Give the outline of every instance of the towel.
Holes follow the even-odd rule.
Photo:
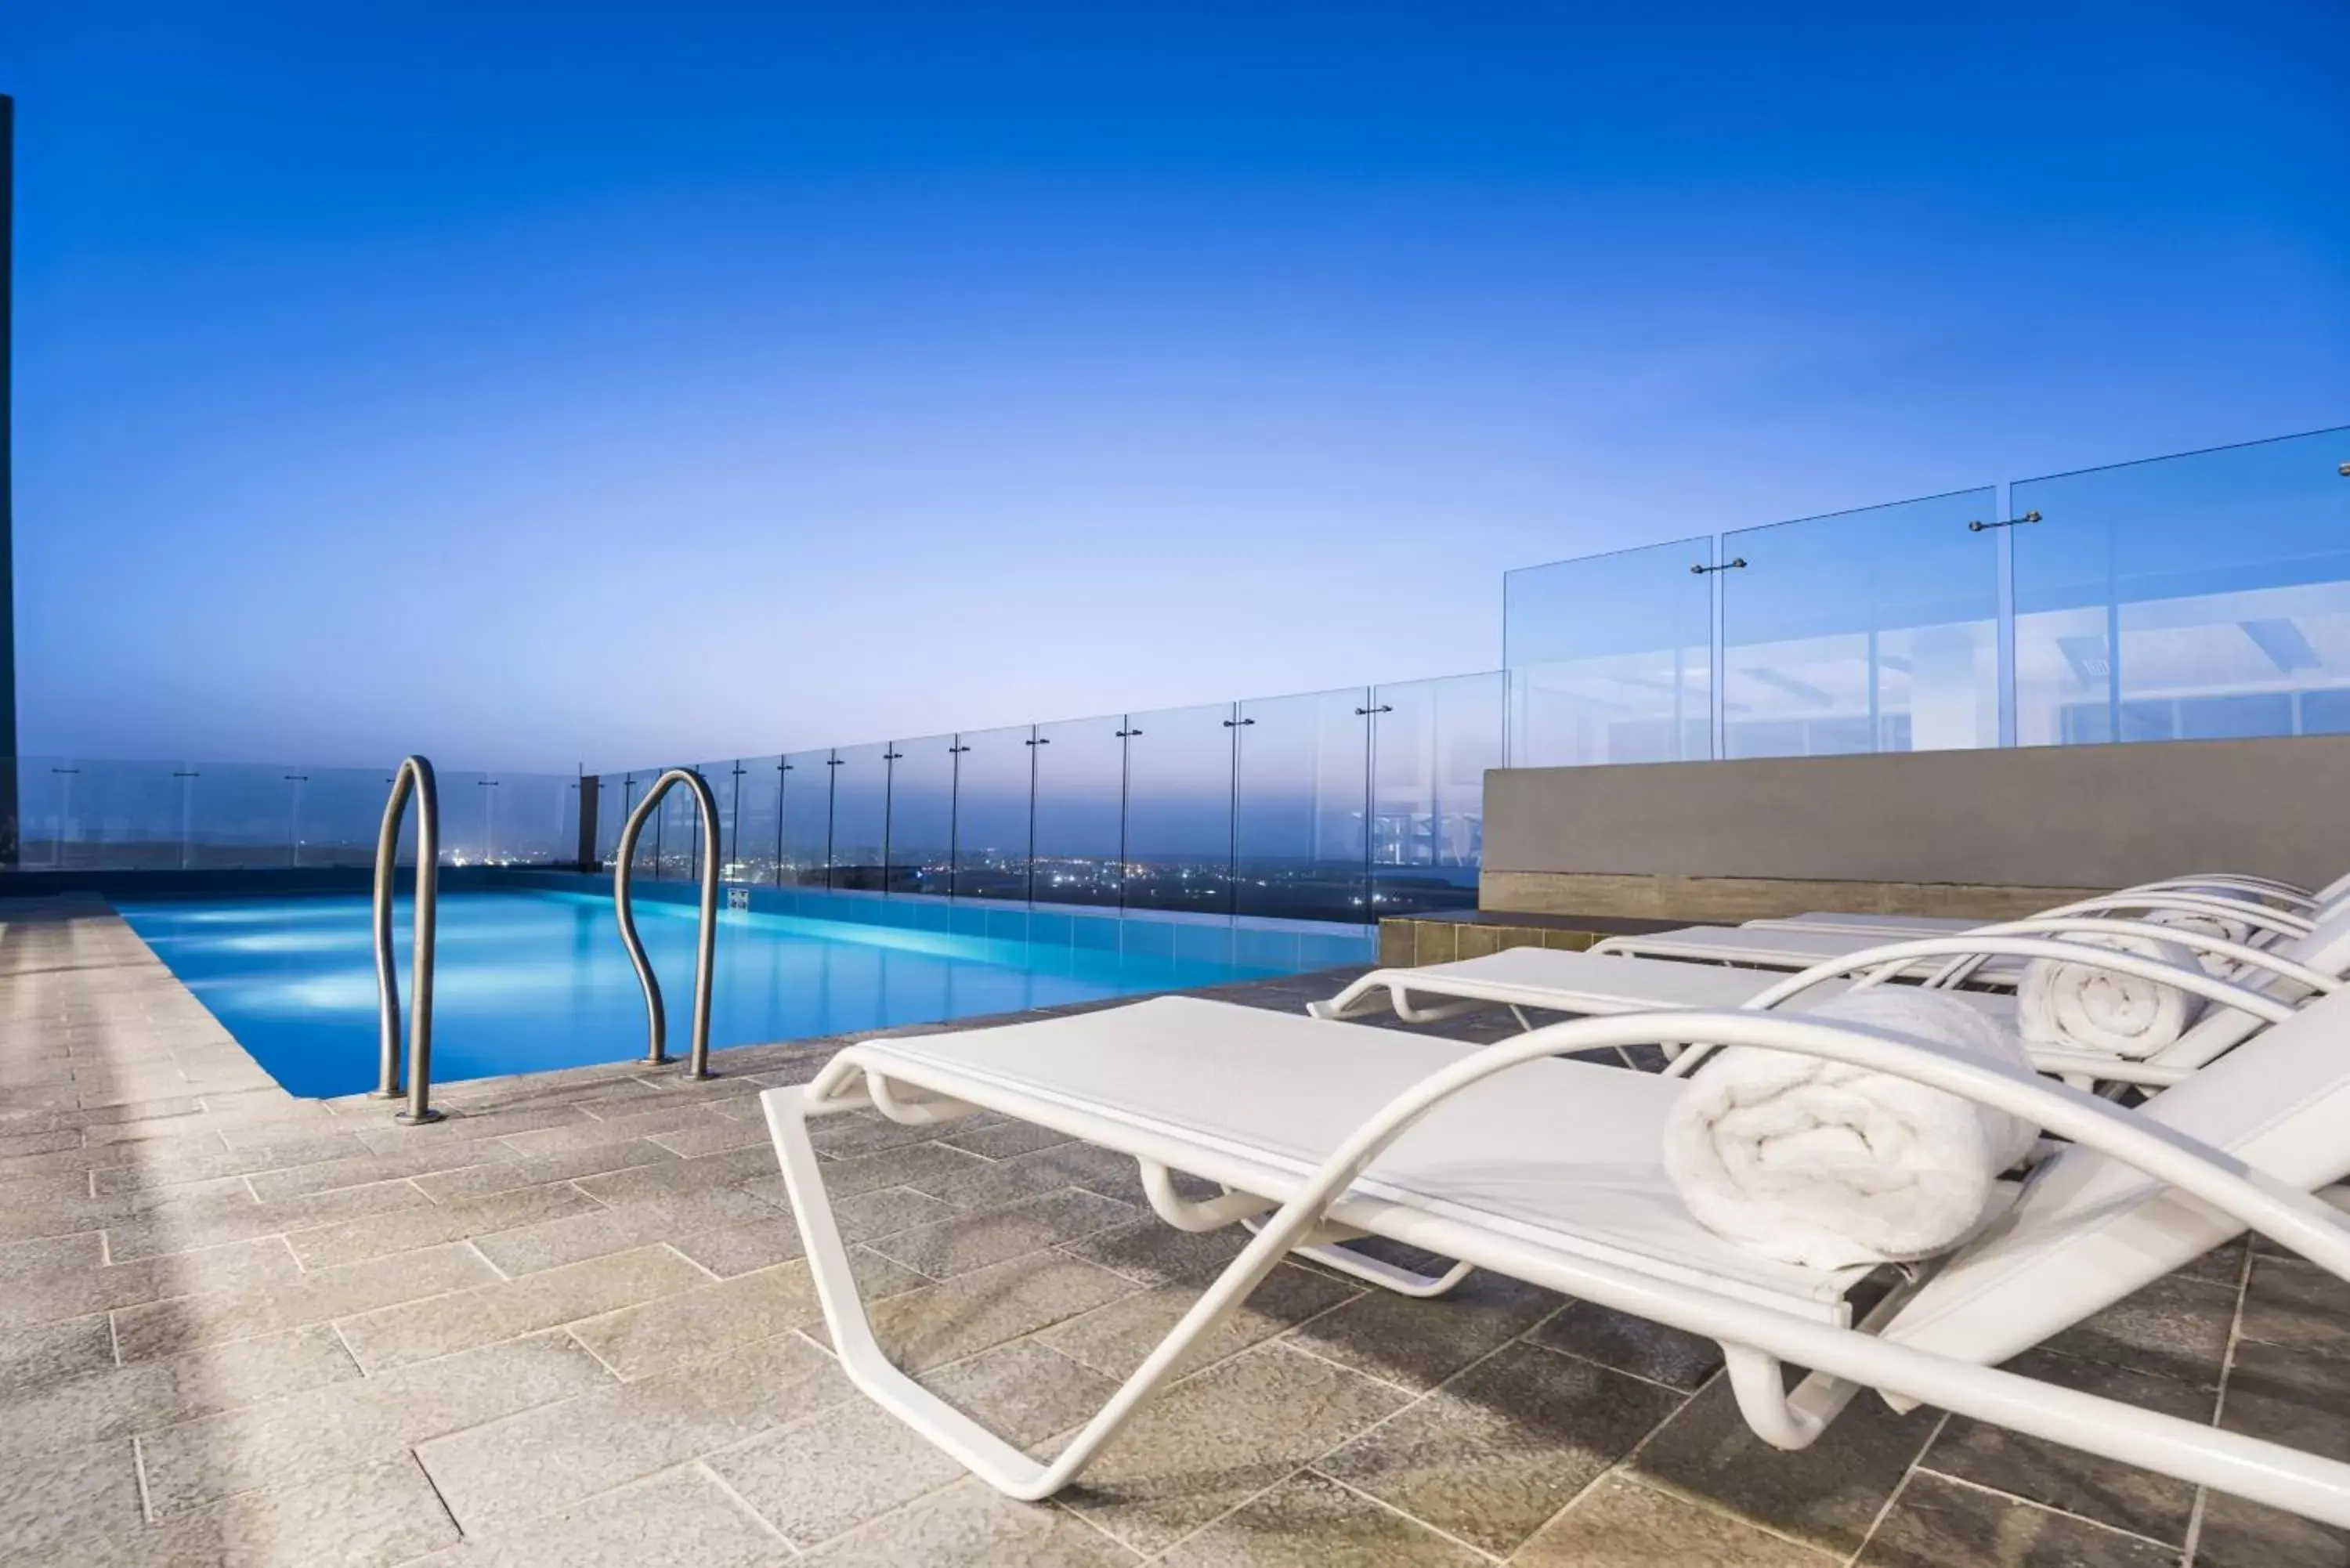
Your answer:
[[[2139,917],[2144,922],[2216,938],[2241,945],[2255,945],[2262,934],[2245,920],[2215,913],[2184,910],[2159,910]],[[2224,978],[2235,976],[2238,967],[2234,961],[2221,955],[2198,951],[2195,959],[2207,972]]]
[[[2042,959],[2031,961],[2018,985],[2019,1024],[2025,1042],[2136,1060],[2146,1059],[2178,1041],[2200,1012],[2200,1000],[2166,983],[2071,962]],[[2152,958],[2188,971],[2199,968],[2191,950],[2173,943],[2123,934],[2067,939]]]
[[[2028,1153],[2039,1129],[2013,1116],[1903,1078],[1794,1054],[1731,1046],[1700,1066],[1666,1120],[1665,1172],[1694,1216],[1721,1236],[1762,1255],[1820,1269],[1918,1260],[1960,1243],[2004,1205],[1997,1178]],[[1856,989],[1805,1012],[1806,1018],[1857,1023],[2029,1067],[2022,1044],[1983,1012],[1942,993],[1914,986],[1882,985]]]

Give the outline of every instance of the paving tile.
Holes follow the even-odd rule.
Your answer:
[[[707,1273],[666,1246],[650,1246],[454,1293],[400,1304],[341,1321],[338,1326],[358,1361],[369,1375],[675,1295],[708,1282]]]
[[[826,1161],[821,1168],[826,1190],[834,1201],[884,1188],[909,1186],[962,1208],[953,1196],[983,1174],[994,1170],[983,1158],[941,1144],[917,1144],[865,1157]],[[751,1186],[751,1190],[783,1201],[781,1176],[773,1176]],[[1057,1181],[1039,1191],[1071,1184],[1066,1181]],[[1014,1196],[1030,1196],[1025,1190]]]
[[[769,1524],[799,1547],[810,1547],[951,1482],[964,1473],[962,1466],[891,1413],[859,1397],[705,1460],[710,1469]]]
[[[920,1374],[917,1380],[1009,1442],[1025,1449],[1068,1432],[1090,1420],[1116,1392],[1118,1382],[1084,1367],[1032,1339],[1010,1342],[966,1360]]]
[[[445,1205],[431,1203],[290,1234],[286,1241],[306,1270],[320,1270],[471,1238],[484,1241],[504,1231],[603,1207],[567,1183],[553,1183]]]
[[[804,1243],[795,1217],[785,1208],[757,1199],[760,1218],[743,1223],[705,1231],[673,1241],[672,1244],[699,1264],[725,1278],[805,1256]],[[891,1188],[837,1200],[834,1206],[836,1223],[844,1239],[852,1241],[890,1234],[953,1215],[949,1206],[909,1188]],[[729,1196],[749,1198],[746,1189],[722,1189]]]
[[[2342,1460],[2350,1460],[2350,1359],[2246,1340],[2236,1345],[2220,1422],[2224,1428]]]
[[[467,1533],[502,1532],[585,1499],[858,1397],[832,1357],[796,1334],[784,1334],[717,1357],[696,1360],[634,1383],[609,1385],[484,1426],[421,1444],[418,1455]]]
[[[2179,1568],[2179,1552],[2058,1512],[1922,1473],[1908,1485],[1856,1560],[1856,1568],[1943,1568],[1953,1563],[1996,1563],[2001,1568]]]
[[[11,1465],[28,1455],[128,1437],[211,1413],[273,1398],[360,1375],[331,1327],[316,1325],[187,1355],[159,1358],[103,1370],[0,1399],[0,1466]]]
[[[361,1151],[345,1158],[296,1164],[248,1176],[255,1196],[264,1203],[344,1188],[359,1187],[446,1170],[520,1158],[522,1155],[496,1139],[426,1145],[388,1154]]]
[[[460,1354],[434,1363],[329,1386],[289,1397],[175,1426],[140,1438],[151,1510],[158,1519],[247,1491],[297,1483],[395,1457],[402,1449],[608,1384],[608,1376],[584,1350],[557,1332]]]
[[[1065,1189],[997,1209],[973,1212],[899,1231],[866,1243],[875,1251],[935,1279],[947,1279],[1133,1220],[1136,1211],[1129,1206],[1080,1189]]]
[[[104,1312],[0,1331],[0,1398],[7,1398],[115,1366],[110,1321]]]
[[[806,1561],[832,1568],[991,1568],[1018,1563],[1024,1568],[1130,1568],[1143,1560],[1062,1508],[1011,1501],[973,1479],[966,1479],[818,1549]]]
[[[105,1267],[107,1258],[104,1239],[98,1232],[69,1232],[62,1235],[0,1244],[0,1280],[21,1282],[47,1275]]]
[[[576,1324],[569,1332],[620,1376],[633,1379],[685,1359],[764,1338],[786,1328],[816,1324],[821,1316],[806,1262],[792,1262],[672,1294],[650,1304],[626,1309]],[[920,1285],[921,1278],[884,1259],[871,1258],[858,1269],[858,1283],[869,1303]]]
[[[2197,1568],[2343,1568],[2350,1563],[2350,1531],[2221,1493],[2209,1492],[2206,1496],[2194,1561]]]
[[[2193,1485],[2073,1449],[1962,1417],[1953,1417],[1937,1437],[1919,1463],[1929,1470],[1993,1489],[2155,1540],[2184,1545],[2198,1490]],[[2033,1351],[2009,1362],[2007,1369],[2061,1386],[2116,1398],[2126,1405],[2209,1425],[2218,1402],[2216,1391],[2110,1366]]]
[[[124,1440],[38,1455],[9,1467],[5,1486],[0,1486],[0,1563],[58,1561],[51,1552],[63,1543],[106,1538],[140,1528],[142,1517],[139,1481],[132,1444]]]
[[[649,1139],[686,1158],[752,1147],[768,1147],[769,1136],[763,1121],[756,1118],[743,1119],[724,1113],[718,1105],[702,1107],[703,1115],[694,1122],[666,1131],[649,1134]]]
[[[329,1160],[365,1150],[348,1134],[332,1131],[300,1143],[252,1149],[216,1148],[213,1152],[144,1159],[133,1164],[105,1168],[94,1174],[91,1190],[100,1196],[249,1174],[310,1160]]]
[[[1544,1345],[1654,1381],[1693,1392],[1723,1364],[1722,1353],[1715,1342],[1588,1302],[1576,1301],[1538,1326],[1530,1337]]]
[[[429,1205],[430,1201],[410,1180],[395,1179],[373,1184],[344,1187],[265,1202],[242,1204],[194,1213],[154,1212],[125,1224],[107,1228],[109,1254],[118,1262],[143,1257],[166,1255],[259,1236],[284,1234]]]
[[[1528,1329],[1559,1307],[1565,1299],[1542,1288],[1482,1269],[1470,1274],[1454,1291],[1440,1298],[1419,1300],[1377,1289],[1295,1331],[1296,1341],[1315,1353],[1419,1391],[1430,1388]]]
[[[1317,1469],[1496,1555],[1510,1552],[1681,1405],[1682,1395],[1589,1363],[1527,1345],[1503,1350],[1368,1434],[1329,1455]]]
[[[1121,1380],[1137,1369],[1190,1309],[1204,1287],[1184,1282],[1133,1293],[1045,1329],[1038,1337],[1057,1352],[1105,1376]],[[1362,1288],[1319,1272],[1282,1264],[1274,1270],[1238,1310],[1190,1350],[1178,1371],[1193,1372],[1285,1332],[1361,1294]]]
[[[2240,1333],[2246,1338],[2293,1349],[2350,1356],[2350,1285],[2303,1260],[2256,1257],[2242,1302]]]
[[[586,1121],[586,1113],[576,1106],[562,1106],[495,1109],[471,1108],[446,1101],[445,1096],[437,1102],[446,1119],[418,1127],[391,1121],[391,1112],[371,1098],[355,1115],[355,1135],[370,1152],[390,1155],[426,1143],[438,1144],[467,1142]]]
[[[2044,1342],[2043,1349],[2204,1386],[2217,1386],[2226,1360],[2228,1342],[2236,1310],[2235,1292],[2177,1275],[2164,1277]]]
[[[587,1115],[542,1128],[522,1130],[502,1135],[501,1142],[519,1154],[535,1155],[594,1147],[667,1132],[708,1120],[709,1113],[702,1105],[653,1103],[639,1109],[638,1102],[630,1101],[626,1114],[602,1117]]]
[[[1514,1568],[1832,1568],[1838,1557],[1774,1537],[1750,1524],[1686,1500],[1642,1487],[1617,1476],[1603,1479],[1509,1559]]]
[[[812,1119],[809,1125],[810,1141],[819,1153],[834,1158],[845,1158],[942,1138],[950,1129],[950,1124],[909,1125],[893,1122],[873,1111],[856,1111]]]
[[[1091,1145],[1072,1143],[1009,1158],[976,1168],[953,1167],[903,1176],[900,1180],[962,1210],[990,1208],[1071,1186],[1144,1208],[1148,1204],[1134,1160]],[[827,1169],[827,1187],[832,1187],[831,1171]]]
[[[1244,1249],[1252,1235],[1238,1224],[1208,1232],[1181,1231],[1151,1215],[1063,1244],[1063,1251],[1147,1285],[1160,1285],[1181,1281],[1213,1277]]]
[[[456,1542],[458,1531],[411,1455],[402,1456],[283,1489],[248,1493],[176,1516],[169,1523],[121,1538],[117,1560],[128,1567],[207,1564],[224,1568],[276,1568],[280,1565],[333,1563],[342,1568],[389,1568]]]
[[[682,1160],[661,1150],[664,1159],[577,1179],[577,1186],[599,1200],[617,1206],[636,1202],[671,1199],[697,1189],[732,1186],[776,1173],[775,1160],[772,1151],[761,1146]]]
[[[1096,1461],[1063,1500],[1124,1542],[1149,1554],[1164,1549],[1408,1403],[1409,1397],[1393,1387],[1274,1343],[1240,1355],[1168,1387],[1137,1415],[1122,1437]]]
[[[948,1132],[943,1140],[952,1146],[996,1160],[1075,1141],[1067,1135],[1028,1122],[1003,1118],[991,1125],[974,1127],[966,1123]]]
[[[1178,1545],[1158,1561],[1172,1568],[1474,1568],[1488,1558],[1341,1485],[1310,1472],[1293,1477]]]
[[[1133,1293],[1132,1283],[1105,1271],[1052,1252],[1004,1262],[872,1303],[869,1314],[877,1339],[895,1363],[917,1373],[963,1358]]]
[[[1775,1450],[1752,1435],[1740,1416],[1726,1380],[1718,1378],[1674,1416],[1631,1459],[1632,1473],[1732,1511],[1774,1532],[1844,1555],[1858,1549],[1877,1517],[1942,1419],[1939,1412],[1924,1407],[1899,1417],[1874,1395],[1860,1395],[1811,1447],[1798,1451]]]
[[[598,1214],[583,1213],[574,1220],[484,1240],[478,1243],[502,1270],[514,1274],[527,1273],[650,1241],[672,1242],[725,1227],[783,1220],[783,1215],[772,1203],[733,1186],[688,1186],[678,1191],[663,1191]],[[665,1173],[670,1166],[642,1168]]]
[[[415,1179],[418,1186],[436,1202],[449,1203],[547,1182],[577,1179],[647,1164],[678,1162],[670,1151],[639,1138],[625,1142],[502,1161],[439,1172]]]
[[[267,1281],[118,1310],[115,1324],[119,1352],[124,1361],[171,1354],[307,1324],[322,1322],[495,1281],[495,1272],[467,1246],[452,1245],[318,1271],[292,1282]]]
[[[26,1324],[188,1296],[199,1293],[294,1279],[299,1271],[282,1241],[268,1239],[236,1243],[169,1258],[146,1260],[15,1282],[0,1297],[0,1327]]]
[[[701,1468],[689,1466],[579,1503],[506,1534],[474,1541],[420,1561],[419,1568],[639,1568],[660,1563],[691,1563],[695,1568],[757,1568],[791,1560],[793,1552]]]

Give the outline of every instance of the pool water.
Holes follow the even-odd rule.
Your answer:
[[[1201,986],[1286,972],[1282,967],[1216,958],[1179,956],[1167,923],[1130,918],[1058,922],[1088,929],[1087,941],[1013,939],[743,909],[722,912],[711,1023],[712,1049]],[[611,899],[569,893],[482,891],[442,894],[436,949],[432,1079],[441,1082],[627,1060],[643,1054],[648,1036],[642,993],[617,932]],[[285,1089],[300,1096],[333,1096],[373,1088],[377,1072],[377,1000],[369,900],[361,896],[115,901],[130,925]],[[638,928],[663,990],[671,1054],[682,1056],[690,1041],[697,912],[690,905],[639,900]],[[403,898],[396,913],[403,1014],[411,993],[409,908]]]

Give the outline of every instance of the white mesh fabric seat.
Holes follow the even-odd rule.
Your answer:
[[[1413,998],[1464,1000],[1593,1016],[1679,1008],[1726,1009],[1744,1006],[1779,978],[1742,968],[1521,946],[1478,957],[1403,970],[1381,970],[1357,981],[1333,999],[1308,1007],[1316,1017],[1345,1018],[1371,1010],[1362,1003],[1383,994],[1397,1012],[1409,1018],[1418,1012]],[[2017,1009],[2012,995],[1960,991],[1953,995],[2012,1027]],[[1831,981],[1805,994],[1799,1005],[1814,1005],[1851,987],[1849,981]]]
[[[1284,1199],[1370,1115],[1428,1075],[1474,1054],[1474,1047],[1391,1030],[1372,1030],[1193,998],[1166,997],[1064,1019],[864,1044],[856,1052],[879,1069],[958,1098],[986,1085],[1035,1098],[1033,1120],[1099,1141],[1107,1119],[1189,1147],[1179,1169]],[[1693,1220],[1662,1172],[1664,1115],[1687,1082],[1601,1064],[1553,1059],[1465,1092],[1403,1135],[1351,1189],[1354,1196],[1492,1224],[1546,1244],[1679,1279],[1696,1278],[1835,1319],[1844,1293],[1866,1270],[1826,1272],[1781,1263],[1732,1247]],[[1053,1119],[1055,1103],[1084,1112],[1065,1124]]]

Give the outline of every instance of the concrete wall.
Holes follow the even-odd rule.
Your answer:
[[[2064,895],[2199,870],[2234,869],[2320,886],[2350,867],[2350,735],[1497,771],[1487,774],[1481,903],[1487,909],[1712,919],[1836,908],[1991,916],[2026,912]]]

